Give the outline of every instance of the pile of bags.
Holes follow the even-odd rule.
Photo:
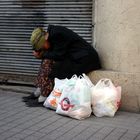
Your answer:
[[[113,117],[118,109],[120,105],[121,95],[121,86],[115,87],[110,79],[102,79],[95,85],[93,85],[89,78],[84,73],[83,75],[78,77],[75,75],[70,79],[64,79],[62,80],[55,78],[55,85],[53,90],[50,94],[49,96],[44,103],[44,106],[51,109],[56,110],[56,113],[63,115],[65,115],[79,120],[84,119],[90,116],[92,112],[93,112],[95,116],[100,117],[106,116]]]

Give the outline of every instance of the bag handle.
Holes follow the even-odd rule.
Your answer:
[[[70,78],[73,79],[77,79],[78,78],[76,74],[75,74]]]
[[[100,80],[96,85],[96,87],[115,87],[111,80],[106,78],[104,78]]]
[[[94,85],[91,81],[89,77],[84,73],[82,74],[84,79],[85,79],[87,83],[87,84],[91,87],[89,88],[94,87]]]

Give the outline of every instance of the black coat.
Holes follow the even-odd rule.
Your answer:
[[[54,78],[55,77],[62,78],[66,78],[66,77],[70,78],[73,74],[75,74],[79,75],[83,73],[87,73],[93,70],[96,70],[101,68],[100,61],[97,53],[95,49],[87,42],[81,37],[77,34],[71,30],[65,27],[61,26],[59,26],[49,25],[48,28],[49,37],[48,39],[50,43],[51,47],[49,50],[44,53],[43,58],[51,59],[57,62],[55,64],[53,67],[52,72],[50,75],[50,77]]]

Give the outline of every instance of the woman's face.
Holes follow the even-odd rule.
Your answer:
[[[46,50],[50,48],[50,44],[48,40],[48,37],[49,35],[46,31],[45,40],[46,40],[43,46],[43,49],[47,49]]]
[[[43,46],[43,49],[47,49],[46,50],[50,48],[50,44],[48,40],[46,40]]]

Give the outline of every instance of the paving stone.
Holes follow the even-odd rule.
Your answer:
[[[86,129],[81,133],[73,138],[73,140],[87,140],[88,139],[100,129],[102,129],[100,127],[96,128],[98,127],[90,127]]]
[[[71,139],[78,135],[79,134],[84,131],[89,127],[86,125],[77,124],[75,127],[73,127],[66,132],[65,133],[61,133],[63,132],[58,130],[58,132],[56,131],[57,132],[50,135],[49,134],[49,138],[55,139],[56,138],[60,140]]]
[[[117,140],[121,138],[127,131],[127,129],[117,128],[113,130],[105,139],[106,140]]]
[[[128,130],[120,139],[121,140],[125,139],[129,140],[133,140],[134,139],[138,136],[139,132],[140,131],[132,131]]]
[[[89,140],[95,140],[93,139],[98,140],[105,139],[110,133],[111,135],[111,132],[116,128],[105,126],[107,127],[104,127],[98,131],[89,138]]]
[[[91,117],[81,121],[66,117],[56,114],[55,111],[49,110],[43,107],[27,107],[25,103],[21,101],[25,94],[7,91],[0,91],[0,140],[53,140],[57,139],[58,140],[65,140],[63,139],[70,140],[103,140],[101,139],[108,140],[140,140],[140,114],[132,113],[128,112],[118,111],[114,118],[104,117],[98,118],[93,115]]]
[[[138,134],[135,140],[140,140],[140,132],[139,135]]]
[[[63,126],[71,121],[71,119],[65,118],[60,118],[60,119],[50,124],[47,124],[47,126],[39,130],[39,131],[47,134],[54,131],[55,130]],[[45,124],[46,124],[46,123],[45,122]]]

